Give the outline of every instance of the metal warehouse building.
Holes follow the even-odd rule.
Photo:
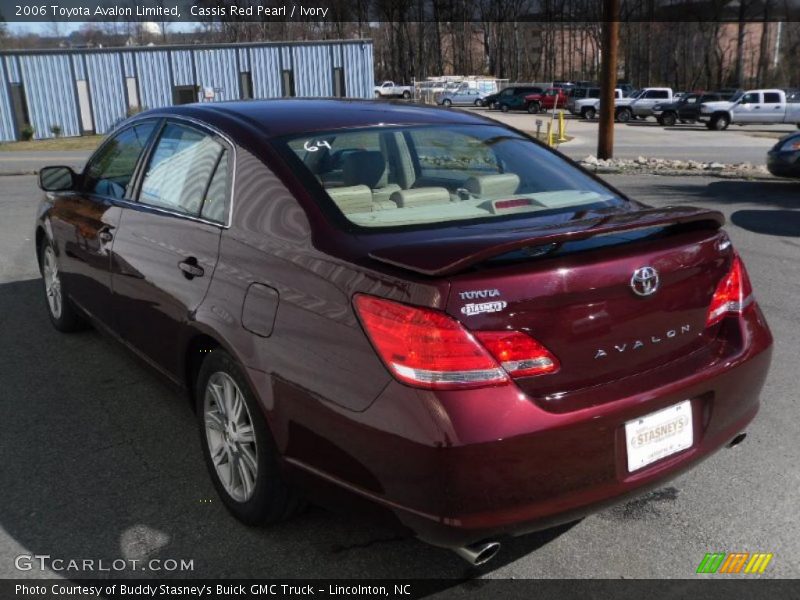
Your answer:
[[[52,137],[51,127],[58,126],[64,136],[107,132],[131,110],[194,102],[296,96],[338,96],[372,98],[374,81],[372,42],[367,40],[342,41],[267,43],[183,46],[160,46],[84,49],[0,51],[0,141],[19,140],[21,128],[30,123],[37,139]]]

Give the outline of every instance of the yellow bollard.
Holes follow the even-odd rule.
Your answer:
[[[549,120],[547,126],[547,145],[550,147],[554,147],[555,143],[554,142],[554,135],[552,124],[552,120]]]
[[[566,123],[563,109],[559,113],[559,128],[558,126],[559,131],[558,142],[562,143],[568,141],[565,134],[566,130]]]

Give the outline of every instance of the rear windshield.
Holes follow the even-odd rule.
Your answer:
[[[367,228],[396,228],[508,218],[524,218],[615,207],[625,203],[610,190],[555,154],[511,130],[490,125],[446,126],[426,126],[409,127],[389,126],[308,134],[283,138],[278,142],[289,159],[330,208],[356,226]]]

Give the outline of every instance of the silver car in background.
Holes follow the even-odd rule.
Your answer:
[[[476,89],[470,88],[457,90],[453,92],[447,92],[441,95],[437,100],[437,104],[447,107],[454,106],[483,106],[483,100],[488,94]]]

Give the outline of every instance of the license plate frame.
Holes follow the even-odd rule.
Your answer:
[[[633,473],[689,448],[694,444],[694,437],[692,407],[692,400],[685,400],[629,421],[625,422],[626,455],[628,472]]]

